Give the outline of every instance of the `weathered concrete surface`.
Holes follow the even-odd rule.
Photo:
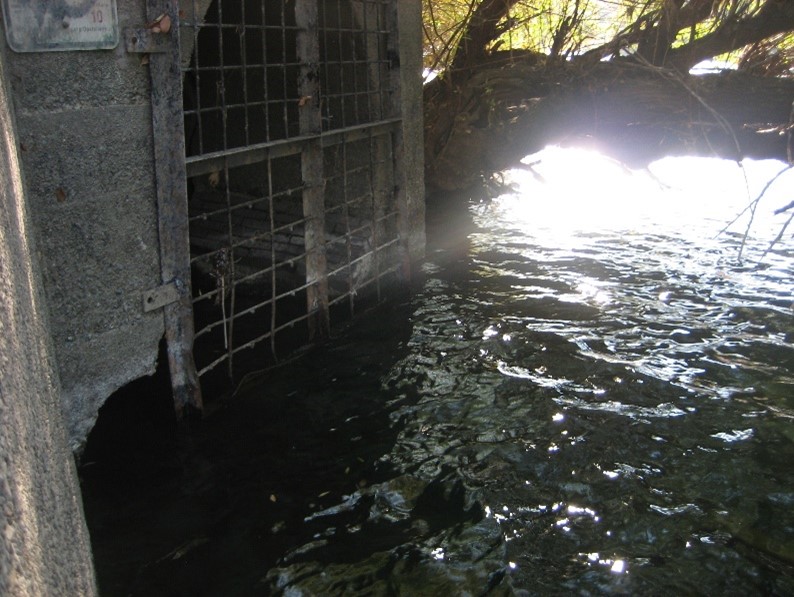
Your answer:
[[[61,379],[70,447],[80,449],[105,399],[123,384],[154,371],[159,341],[164,331],[162,311],[143,313],[141,293],[160,284],[160,274],[148,70],[138,54],[128,54],[121,44],[113,51],[57,52],[21,54],[6,52],[16,114],[22,164],[42,266],[57,363]],[[141,27],[146,22],[144,2],[118,2],[120,28]]]
[[[0,596],[50,596],[75,595],[88,596],[96,594],[89,540],[82,513],[82,505],[73,458],[68,448],[61,413],[58,377],[54,364],[40,280],[33,265],[28,215],[22,192],[16,142],[9,109],[4,58],[0,52],[0,236]]]

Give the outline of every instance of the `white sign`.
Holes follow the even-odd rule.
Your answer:
[[[109,49],[116,47],[119,41],[119,33],[116,0],[1,0],[7,41],[12,50],[19,52],[30,52]]]

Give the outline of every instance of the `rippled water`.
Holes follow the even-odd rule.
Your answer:
[[[786,216],[771,213],[789,201],[794,178],[783,176],[761,201],[739,261],[746,218],[718,237],[723,224],[752,200],[781,164],[734,164],[712,161],[668,161],[654,166],[653,175],[622,172],[618,165],[583,154],[548,152],[533,158],[533,170],[507,173],[517,189],[490,202],[441,205],[429,215],[430,250],[417,290],[401,303],[381,309],[309,357],[247,380],[233,402],[209,419],[189,448],[166,447],[156,455],[166,461],[113,482],[101,463],[84,469],[84,490],[102,587],[106,594],[385,594],[722,594],[794,594],[794,254],[790,234],[764,256]]]

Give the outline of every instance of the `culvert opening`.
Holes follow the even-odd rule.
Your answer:
[[[110,396],[99,410],[97,419],[88,437],[80,458],[83,473],[94,467],[101,467],[104,475],[115,471],[125,479],[150,474],[152,462],[158,461],[162,455],[172,451],[175,439],[176,420],[171,391],[166,343],[163,339],[160,343],[156,370],[152,375],[136,379],[123,386]]]

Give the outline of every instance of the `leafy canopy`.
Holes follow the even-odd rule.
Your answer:
[[[427,71],[442,72],[470,66],[499,51],[522,50],[570,61],[587,56],[594,60],[608,59],[616,56],[633,56],[655,65],[673,64],[686,69],[706,58],[717,58],[743,69],[770,76],[792,76],[794,72],[794,37],[790,31],[794,24],[794,3],[787,0],[423,0],[424,22],[424,58]]]

